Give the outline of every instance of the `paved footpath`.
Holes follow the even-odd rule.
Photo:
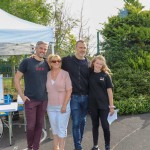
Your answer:
[[[119,116],[117,121],[113,122],[111,126],[111,150],[150,150],[150,113],[146,113],[146,114],[137,115],[123,116]],[[19,127],[18,126],[14,126],[13,128],[13,132],[14,136],[12,139],[13,143],[12,146],[9,146],[8,130],[6,127],[4,131],[4,135],[0,143],[0,150],[22,150],[26,148],[26,140],[23,126]],[[87,118],[87,125],[85,131],[83,142],[83,146],[84,150],[90,150],[92,147],[92,140],[91,125],[91,121],[89,115]],[[73,143],[71,129],[71,121],[70,119],[68,130],[68,136],[66,140],[66,146],[65,150],[74,150]],[[51,141],[49,137],[45,140],[41,144],[40,150],[52,150],[52,140]],[[99,146],[101,150],[104,150],[104,141],[101,127],[100,129],[99,140]],[[47,123],[47,129],[49,126],[48,121]]]

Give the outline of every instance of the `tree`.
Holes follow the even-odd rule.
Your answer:
[[[52,20],[55,31],[55,52],[63,56],[74,53],[74,49],[76,41],[74,34],[72,33],[73,27],[74,29],[77,25],[77,21],[79,21],[70,16],[70,9],[66,7],[65,6],[63,2],[59,3],[56,0],[53,4],[54,8],[53,6],[53,18]]]
[[[50,8],[53,7],[49,4],[45,4],[46,0],[36,0],[38,1],[32,0],[1,0],[0,3],[0,8],[20,18],[33,22],[45,25],[49,24],[51,17],[51,13]],[[22,57],[23,58],[25,57],[23,56],[18,57],[16,56],[10,56],[9,60],[11,63],[12,68],[14,69],[15,67],[14,65],[18,65],[18,64]],[[13,77],[15,72],[13,69],[12,74]]]
[[[0,8],[1,8],[10,13],[20,18],[36,23],[44,25],[48,25],[50,23],[52,16],[52,11],[51,13],[52,5],[46,3],[46,0],[1,0],[0,3]]]
[[[0,8],[20,18],[33,22],[40,24],[47,25],[50,23],[51,17],[51,5],[46,3],[46,0],[12,0],[1,0],[0,3]],[[24,55],[20,56],[10,56],[8,60],[7,60],[10,65],[11,65],[12,71],[12,78],[14,75],[16,66],[17,66],[24,57]]]
[[[137,8],[134,6],[134,7],[128,4],[126,4],[126,8],[128,12],[128,15],[125,17],[115,16],[111,18],[109,18],[109,23],[107,24],[106,22],[104,25],[104,30],[100,32],[103,34],[105,41],[103,44],[104,44],[105,49],[118,50],[120,50],[133,49],[131,50],[141,49],[141,48],[147,51],[149,51],[150,37],[149,32],[150,34],[150,11],[143,11],[140,9],[133,11]]]
[[[145,67],[146,65],[149,70],[149,64],[148,64],[150,56],[149,57],[150,47],[150,11],[144,10],[143,11],[143,6],[137,1],[139,0],[126,0],[124,11],[125,10],[127,11],[127,15],[122,17],[119,12],[118,16],[114,16],[110,18],[109,17],[108,23],[104,23],[104,29],[100,31],[104,38],[103,47],[104,50],[120,51],[115,53],[122,53],[122,51],[125,55],[123,59],[128,60],[128,63],[131,63],[132,66],[131,59],[127,59],[129,58],[128,53],[136,53],[136,54],[132,59],[141,69],[141,66],[146,69]],[[121,57],[120,57],[116,59],[116,61],[120,58],[121,61],[122,59]],[[121,9],[120,12],[122,11]]]
[[[88,20],[85,20],[83,15],[84,7],[84,0],[83,0],[80,14],[80,18],[78,22],[77,21],[79,30],[78,35],[78,39],[82,39],[86,42],[87,46],[87,54],[89,54],[90,49],[92,49],[93,48],[92,41],[94,37],[89,33],[90,27],[88,25]]]
[[[80,18],[76,18],[71,16],[70,10],[70,6],[65,5],[65,3],[58,3],[58,0],[56,0],[53,5],[56,7],[53,7],[53,13],[54,19],[53,19],[55,31],[55,40],[56,38],[55,44],[55,48],[56,52],[60,54],[61,56],[65,56],[69,54],[74,54],[76,40],[79,39],[84,39],[88,45],[88,50],[91,48],[89,44],[89,41],[93,38],[91,37],[93,36],[89,35],[89,27],[86,26],[88,21],[85,21],[84,22],[82,13],[83,9],[83,4],[81,10],[81,14]],[[73,33],[74,28],[75,29],[77,34]],[[75,35],[79,34],[78,35],[78,36]],[[79,28],[79,33],[78,31]]]
[[[150,96],[150,93],[145,89],[150,88],[150,84],[148,82],[150,79],[149,75],[150,73],[150,11],[142,9],[145,8],[140,4],[138,0],[125,0],[125,5],[123,9],[119,12],[117,16],[114,16],[108,19],[108,23],[103,23],[104,27],[100,31],[103,36],[104,41],[103,43],[103,48],[106,52],[105,55],[107,60],[110,67],[114,73],[113,78],[115,86],[114,91],[114,95],[116,100],[124,99],[135,98],[135,99],[141,95],[146,99]]]

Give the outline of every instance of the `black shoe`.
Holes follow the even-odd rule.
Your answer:
[[[105,150],[110,150],[110,146],[105,146]]]
[[[101,150],[97,147],[94,147],[90,150]]]

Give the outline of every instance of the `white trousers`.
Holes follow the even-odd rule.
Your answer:
[[[66,113],[62,113],[59,111],[52,111],[48,109],[50,108],[47,108],[47,111],[51,127],[53,135],[57,135],[61,138],[63,138],[67,136],[67,129],[70,116],[70,110],[65,112]]]

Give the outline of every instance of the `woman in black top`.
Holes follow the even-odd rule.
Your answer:
[[[105,150],[110,150],[110,135],[109,124],[107,120],[107,118],[110,111],[111,116],[114,112],[113,98],[113,94],[112,90],[113,86],[110,75],[111,75],[111,72],[106,63],[106,62],[105,58],[101,55],[98,55],[92,60],[91,65],[91,70],[89,82],[89,109],[91,117],[92,122],[92,126],[93,142],[94,146],[93,146],[92,150],[99,150],[98,146],[99,126],[99,121],[101,121],[101,123],[104,135],[105,145]]]

